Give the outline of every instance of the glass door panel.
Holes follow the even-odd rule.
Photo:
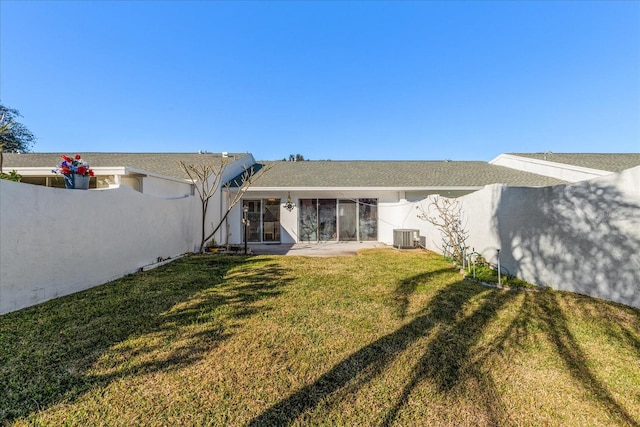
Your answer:
[[[263,215],[263,242],[276,242],[280,241],[280,223],[279,219],[280,213],[280,199],[267,199],[263,201],[264,212]]]
[[[260,242],[261,234],[261,200],[244,200],[243,203],[243,208],[248,207],[247,219],[249,220],[249,225],[247,228],[247,242]],[[244,241],[244,235],[243,238]]]
[[[300,199],[298,204],[299,210],[299,237],[300,241],[317,241],[318,237],[317,232],[317,199]]]
[[[359,227],[360,241],[378,241],[377,232],[378,219],[377,210],[377,199],[359,199]]]
[[[355,201],[349,200],[339,200],[338,213],[339,241],[353,241],[357,240],[357,206]]]
[[[336,229],[336,207],[337,203],[336,199],[318,199],[318,241],[325,241],[336,240],[337,236]]]

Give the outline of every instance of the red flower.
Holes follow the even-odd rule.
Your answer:
[[[56,173],[60,173],[65,175],[76,174],[83,176],[94,176],[94,171],[90,169],[88,164],[83,161],[80,154],[75,154],[72,158],[64,154],[60,156],[63,160],[62,161],[53,172]]]

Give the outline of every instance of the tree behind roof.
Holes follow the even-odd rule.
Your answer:
[[[1,104],[0,105],[0,117],[4,117],[4,121],[0,124],[4,125],[8,125],[7,131],[0,134],[0,143],[4,152],[29,152],[36,139],[33,133],[22,124],[15,119],[23,117],[17,109],[9,108]]]

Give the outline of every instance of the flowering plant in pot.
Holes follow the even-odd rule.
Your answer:
[[[67,188],[76,189],[88,189],[89,181],[90,177],[94,176],[94,173],[87,162],[82,159],[80,154],[76,154],[73,158],[65,155],[61,155],[62,161],[52,172],[63,175],[65,179],[65,184]]]

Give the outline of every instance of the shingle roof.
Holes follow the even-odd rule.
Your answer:
[[[571,165],[612,172],[619,172],[640,165],[640,153],[508,153],[511,155]]]
[[[546,186],[566,183],[557,179],[520,171],[479,161],[302,161],[298,162],[278,161],[276,162],[263,162],[270,167],[255,183],[253,187],[377,187],[381,188],[424,187],[478,187],[495,183],[503,183],[515,186]]]
[[[260,163],[269,165],[270,169],[266,171],[254,185],[254,187],[281,187],[285,188],[336,187],[420,188],[429,187],[478,187],[495,183],[503,183],[514,186],[546,186],[566,183],[561,180],[478,161],[304,161],[298,162],[276,161]],[[83,158],[93,167],[129,167],[176,178],[187,178],[177,163],[182,160],[188,163],[213,162],[221,162],[221,153],[83,153]],[[4,153],[4,169],[8,170],[18,167],[55,167],[60,161],[60,153],[28,153],[24,154]],[[229,157],[243,158],[247,154],[229,154]]]
[[[188,164],[210,163],[219,164],[222,158],[221,153],[96,153],[82,153],[82,158],[89,163],[91,167],[129,167],[171,177],[189,179],[179,165],[181,160]],[[60,164],[60,153],[26,153],[22,154],[10,153],[4,153],[3,169],[8,170],[19,167],[49,167],[53,169]],[[248,154],[228,153],[229,158],[242,158]]]

